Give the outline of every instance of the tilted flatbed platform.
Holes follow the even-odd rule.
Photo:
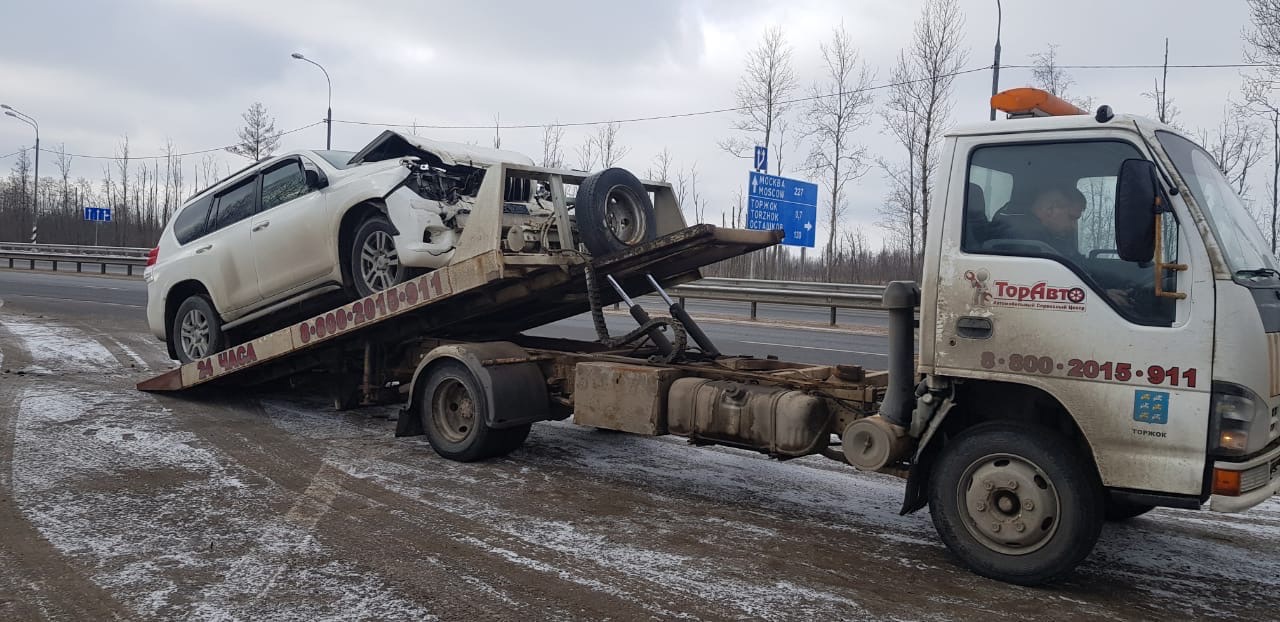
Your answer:
[[[248,385],[319,367],[332,367],[333,355],[366,340],[382,344],[394,344],[414,339],[435,338],[490,341],[510,338],[524,331],[589,311],[586,281],[586,256],[577,253],[523,255],[491,250],[385,290],[328,311],[140,382],[136,388],[146,391],[176,391],[210,383]],[[667,286],[699,279],[701,267],[778,243],[781,232],[728,229],[696,224],[592,262],[596,274],[612,276],[631,293],[652,293],[646,274]],[[601,288],[601,303],[610,305],[620,299],[610,288]]]

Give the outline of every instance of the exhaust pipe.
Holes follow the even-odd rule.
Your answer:
[[[903,457],[910,448],[910,440],[907,434],[915,401],[914,336],[914,312],[919,303],[920,291],[916,283],[908,281],[897,281],[887,284],[881,306],[889,311],[888,384],[879,415],[852,421],[845,429],[842,438],[842,450],[849,463],[863,470],[879,470]]]

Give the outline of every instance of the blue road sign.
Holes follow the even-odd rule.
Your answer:
[[[83,220],[87,221],[104,222],[111,222],[112,219],[111,208],[107,208],[85,207]]]
[[[760,230],[781,229],[785,231],[784,244],[814,248],[816,240],[816,224],[818,191],[815,184],[751,171],[749,178],[747,228]]]
[[[755,146],[754,151],[754,170],[761,172],[767,172],[768,157],[767,155],[768,151],[766,146]]]

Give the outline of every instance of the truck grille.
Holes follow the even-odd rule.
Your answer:
[[[1269,355],[1270,371],[1270,391],[1272,396],[1280,395],[1280,333],[1267,333]]]
[[[1245,493],[1262,487],[1268,484],[1271,474],[1271,464],[1263,464],[1256,467],[1249,469],[1241,474],[1240,487],[1240,492]]]

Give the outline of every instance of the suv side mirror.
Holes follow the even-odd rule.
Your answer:
[[[309,188],[318,190],[327,187],[329,184],[327,177],[322,171],[310,163],[304,162],[303,167],[306,183]]]
[[[1115,206],[1115,229],[1117,250],[1121,260],[1135,262],[1149,262],[1154,258],[1156,229],[1156,214],[1167,211],[1167,201],[1159,187],[1154,162],[1142,159],[1127,159],[1122,162],[1116,185]]]

